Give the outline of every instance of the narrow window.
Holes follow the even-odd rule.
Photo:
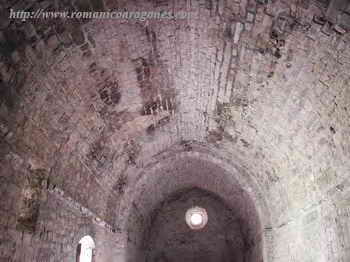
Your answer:
[[[92,262],[93,250],[95,248],[95,244],[91,236],[84,236],[79,242],[77,249],[77,257],[76,262]]]

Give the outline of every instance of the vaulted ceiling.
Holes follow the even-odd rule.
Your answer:
[[[350,254],[349,216],[350,134],[350,63],[349,4],[344,1],[154,1],[89,1],[58,1],[46,8],[86,10],[168,10],[173,12],[186,11],[189,16],[185,19],[139,20],[96,19],[88,20],[7,20],[0,21],[1,72],[0,93],[1,171],[7,179],[18,179],[31,170],[47,170],[48,183],[63,190],[67,195],[90,210],[121,234],[139,223],[137,212],[144,218],[173,192],[184,187],[197,186],[222,194],[224,199],[235,199],[219,185],[227,184],[244,190],[251,200],[236,199],[241,211],[254,203],[261,220],[264,243],[269,249],[263,257],[272,261],[348,261]],[[3,8],[26,8],[23,1],[8,1],[2,4]],[[46,7],[45,1],[28,1],[36,7]],[[135,217],[135,225],[128,221],[128,213]]]

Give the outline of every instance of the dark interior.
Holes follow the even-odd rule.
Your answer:
[[[246,225],[240,223],[239,219],[231,208],[226,205],[224,201],[212,193],[196,188],[192,188],[175,193],[162,203],[152,214],[152,221],[151,228],[144,237],[145,257],[145,261],[186,261],[193,262],[197,261],[208,262],[216,261],[221,262],[229,262],[233,261],[244,262],[244,253],[249,247],[249,236],[247,236]],[[208,224],[201,230],[193,230],[185,223],[185,211],[194,206],[199,206],[205,208],[208,214]],[[141,257],[138,261],[142,261]]]
[[[196,187],[188,187],[190,188],[181,189],[171,194],[162,201],[160,201],[139,226],[140,230],[137,230],[137,225],[130,223],[130,232],[137,232],[138,236],[129,238],[130,247],[128,253],[128,261],[141,262],[173,262],[178,261],[197,262],[249,262],[262,261],[261,240],[258,218],[255,211],[249,213],[254,215],[247,220],[239,209],[235,209],[235,203],[229,203],[216,194],[207,190]],[[208,222],[204,228],[198,230],[194,230],[189,227],[185,220],[185,216],[187,209],[197,206],[205,209],[208,215]],[[238,208],[248,203],[236,203]],[[137,211],[131,214],[137,216]],[[134,243],[136,244],[136,251],[132,248],[135,248]],[[247,199],[245,201],[249,202],[251,200]]]

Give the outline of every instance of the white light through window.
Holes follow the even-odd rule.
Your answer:
[[[208,221],[208,217],[207,213],[205,209],[200,207],[194,207],[187,210],[185,218],[187,224],[191,229],[196,230],[201,229],[205,227]]]
[[[197,226],[201,224],[202,224],[203,220],[203,218],[201,214],[195,213],[191,215],[191,224],[195,226]]]
[[[79,258],[78,262],[92,262],[93,249],[95,248],[95,244],[93,240],[90,236],[85,236],[79,241],[80,247],[80,251]]]

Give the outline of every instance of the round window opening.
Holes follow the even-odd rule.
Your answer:
[[[208,221],[208,217],[207,213],[205,209],[200,207],[194,207],[187,210],[185,218],[187,224],[191,229],[196,230],[201,229],[205,227]]]

